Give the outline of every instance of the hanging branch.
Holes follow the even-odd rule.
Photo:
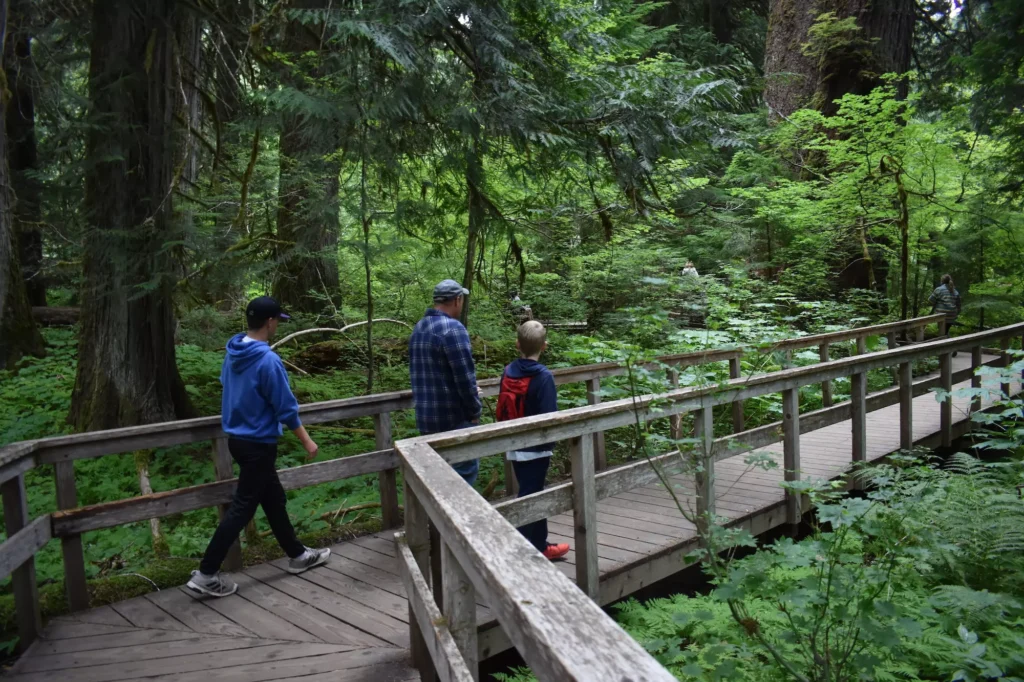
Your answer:
[[[340,334],[352,328],[367,324],[367,321],[360,321],[341,328],[316,328],[299,331],[289,335],[275,342],[271,347],[272,350],[297,337],[314,333],[335,333]],[[371,321],[375,323],[388,322],[405,326],[411,330],[412,326],[405,322],[399,320],[388,318],[379,318]]]

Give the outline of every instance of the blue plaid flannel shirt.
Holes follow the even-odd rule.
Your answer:
[[[422,434],[437,433],[462,427],[480,417],[482,405],[478,392],[475,369],[468,332],[460,322],[431,307],[415,327],[409,341],[410,376],[413,395],[417,428]]]

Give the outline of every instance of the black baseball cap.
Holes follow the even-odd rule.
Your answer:
[[[290,320],[290,316],[283,311],[280,305],[274,298],[267,296],[262,296],[254,299],[249,302],[246,308],[246,318],[249,323],[256,322],[261,322],[275,318],[283,320]]]

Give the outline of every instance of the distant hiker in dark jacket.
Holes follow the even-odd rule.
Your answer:
[[[258,505],[262,507],[277,541],[290,559],[286,571],[296,574],[324,563],[330,554],[330,549],[309,549],[299,542],[287,513],[285,492],[276,472],[277,443],[283,424],[296,433],[311,460],[316,457],[319,449],[300,422],[297,402],[289,386],[287,374],[279,356],[270,349],[268,342],[276,332],[280,320],[289,319],[275,299],[260,296],[249,303],[246,310],[248,332],[229,339],[221,375],[222,393],[222,428],[228,435],[228,449],[239,466],[238,483],[230,507],[211,539],[198,571],[194,571],[186,587],[197,593],[219,597],[227,596],[237,591],[237,584],[219,573],[222,562],[241,531],[254,516]]]
[[[557,411],[557,394],[554,379],[549,369],[538,361],[547,346],[545,329],[539,321],[527,321],[518,327],[517,344],[521,357],[506,366],[501,380],[496,417],[499,422]],[[554,442],[505,453],[512,465],[519,487],[518,498],[542,491],[553,452]],[[569,551],[569,544],[551,544],[547,542],[548,532],[547,521],[544,519],[519,528],[520,532],[547,558],[553,560],[564,557]]]
[[[424,316],[415,327],[409,341],[409,368],[417,428],[421,434],[432,434],[469,427],[479,422],[482,404],[477,383],[470,339],[467,330],[459,320],[468,290],[453,280],[444,280],[435,287],[433,294],[434,307],[426,310]],[[472,487],[479,472],[478,459],[453,464],[453,468]]]
[[[944,313],[946,317],[946,326],[947,334],[959,315],[962,307],[961,297],[954,284],[950,274],[944,274],[941,279],[941,285],[933,290],[929,297],[929,301],[933,306],[933,312],[937,314]]]

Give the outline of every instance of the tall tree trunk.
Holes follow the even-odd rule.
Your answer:
[[[367,192],[367,140],[366,121],[361,126],[362,133],[360,148],[361,152],[360,173],[360,217],[363,234],[363,253],[365,276],[366,306],[367,306],[366,321],[367,367],[367,380],[366,395],[372,394],[375,368],[375,358],[373,346],[373,330],[374,302],[372,290],[372,268],[370,238],[371,218]]]
[[[7,107],[0,107],[0,114],[4,119],[0,124],[0,369],[11,367],[26,354],[42,355],[44,351],[43,342],[31,314],[31,309],[22,275],[12,205],[14,198],[11,191],[11,181],[8,168],[8,150],[6,129]],[[16,34],[18,15],[11,13],[12,25],[8,25],[8,0],[0,0],[0,40],[4,43],[0,48],[0,55],[5,55],[9,27],[12,34]]]
[[[46,285],[41,269],[43,254],[43,243],[41,227],[41,184],[35,174],[39,171],[35,128],[34,95],[37,79],[31,51],[30,8],[28,0],[11,0],[7,39],[4,52],[4,70],[10,97],[6,102],[6,126],[10,177],[14,194],[14,220],[21,262],[21,269],[30,305],[46,306]]]
[[[480,134],[476,131],[467,151],[466,166],[466,178],[468,202],[468,227],[465,264],[462,283],[463,287],[472,292],[476,273],[477,251],[484,227],[486,211],[486,206],[481,191],[484,175],[481,153]],[[465,325],[468,321],[471,295],[465,299],[462,315],[462,321]]]
[[[274,288],[276,297],[293,309],[309,312],[319,312],[334,305],[324,299],[336,300],[339,292],[339,280],[337,256],[338,238],[340,161],[335,154],[341,143],[336,121],[318,119],[311,115],[288,112],[281,117],[279,207],[277,216],[278,238],[284,245],[279,252],[280,265]],[[293,21],[286,26],[285,51],[297,56],[322,51],[320,34],[308,25]],[[326,9],[329,3],[325,0],[294,0],[292,7],[304,9]],[[295,88],[307,89],[301,79],[295,79]],[[316,67],[311,76],[321,75]]]
[[[764,69],[766,78],[765,99],[774,116],[787,116],[797,109],[810,106],[830,115],[837,109],[832,102],[847,93],[865,94],[881,83],[879,76],[889,72],[903,73],[909,69],[915,19],[914,0],[771,0]],[[856,33],[831,35],[827,43],[813,39],[809,32],[817,17],[831,11],[838,20],[854,17],[859,28]],[[900,95],[907,94],[904,82]]]
[[[175,142],[172,127],[177,89],[174,80],[174,28],[179,10],[176,0],[106,0],[94,3],[89,88],[91,125],[87,139],[87,157],[96,160],[86,173],[85,203],[88,225],[84,241],[84,281],[79,361],[69,420],[78,430],[100,429],[186,417],[193,413],[176,366],[172,296],[176,268],[165,244],[184,238],[173,219]]]

